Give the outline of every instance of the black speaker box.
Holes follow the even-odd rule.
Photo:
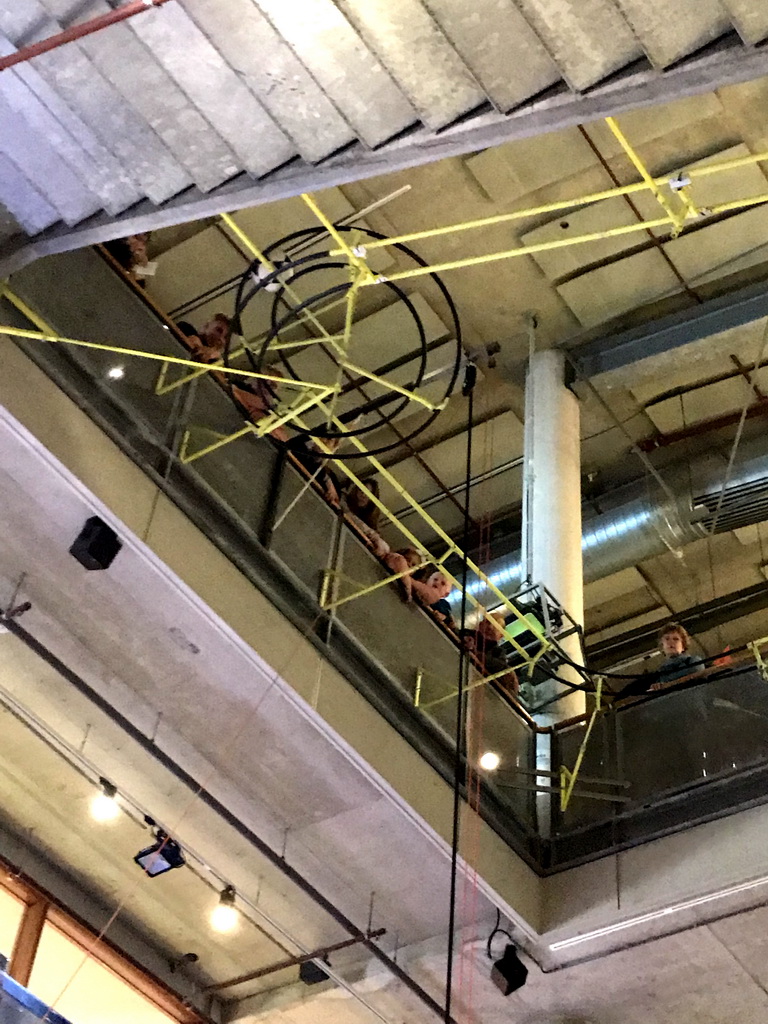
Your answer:
[[[502,958],[494,964],[491,973],[491,980],[506,997],[524,985],[528,975],[528,971],[524,964],[520,961],[514,945],[507,945]]]
[[[318,984],[328,979],[328,974],[312,961],[309,961],[299,964],[299,976],[301,981],[308,985]]]
[[[88,518],[83,528],[69,550],[76,560],[88,570],[101,570],[109,567],[123,545],[112,528],[97,516]]]

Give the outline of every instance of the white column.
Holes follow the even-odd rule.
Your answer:
[[[555,349],[533,353],[528,370],[525,397],[525,458],[523,526],[523,572],[535,583],[543,583],[579,625],[583,625],[583,583],[581,510],[580,421],[578,400],[565,385],[564,356]],[[584,693],[578,691],[549,707],[548,722],[561,720],[583,713],[586,705]],[[581,662],[578,637],[574,636],[562,642],[566,653],[574,661]],[[565,678],[576,678],[575,673],[564,666],[557,673]],[[542,685],[540,692],[543,697],[546,688]]]

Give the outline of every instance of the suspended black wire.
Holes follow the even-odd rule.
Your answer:
[[[270,343],[279,338],[281,332],[301,322],[301,314],[325,299],[346,294],[352,286],[350,281],[323,290],[292,306],[284,313],[286,287],[306,274],[336,268],[347,269],[347,262],[333,262],[329,251],[316,252],[293,259],[285,259],[280,256],[294,241],[319,239],[325,232],[321,227],[298,230],[270,244],[264,251],[264,257],[274,265],[274,270],[265,274],[263,264],[255,259],[241,276],[235,296],[234,325],[237,333],[242,333],[242,317],[249,303],[258,295],[269,290],[272,294],[271,326],[258,354],[246,349],[252,368],[259,373],[269,369],[266,361]],[[312,426],[293,425],[299,446],[308,435],[326,440],[366,434],[390,423],[412,402],[411,397],[393,393],[381,399],[376,399],[339,417],[343,425],[337,428],[325,422]],[[405,306],[418,333],[418,356],[413,379],[404,386],[406,391],[415,392],[425,379],[429,349],[425,326],[413,302],[399,286],[382,278],[381,282]],[[447,399],[453,392],[462,363],[463,353],[461,327],[455,304],[446,287],[437,274],[429,272],[428,277],[438,289],[448,309],[447,325],[453,337],[455,349],[442,399]],[[380,455],[412,440],[432,423],[442,410],[438,407],[425,413],[408,433],[390,442],[367,450],[367,454]],[[349,225],[338,225],[339,232],[354,232],[375,240],[386,240],[386,236],[371,230]],[[392,248],[422,267],[429,264],[403,243],[393,243]],[[354,418],[375,409],[379,418],[371,423],[352,426]],[[293,380],[301,379],[285,352],[281,352],[280,359]],[[360,453],[355,450],[349,452],[335,451],[334,460],[360,458]],[[229,365],[230,348],[228,344],[224,354],[225,365]]]
[[[496,921],[494,927],[490,933],[487,941],[486,948],[487,955],[490,960],[495,959],[492,950],[492,942],[496,935],[500,934],[506,936],[511,942],[515,942],[513,936],[506,930],[500,927],[501,919],[501,911],[496,907]]]
[[[451,866],[445,1005],[445,1023],[449,1024],[451,1020],[454,949],[454,934],[456,923],[456,907],[460,829],[461,796],[465,773],[465,693],[470,661],[466,643],[461,643],[460,650],[458,676],[453,796]],[[462,590],[460,620],[460,636],[465,634],[467,609],[468,555],[470,528],[470,517],[469,508],[472,479],[472,444],[474,421],[474,389],[478,369],[472,364],[467,364],[462,392],[468,399],[464,513],[462,555]]]

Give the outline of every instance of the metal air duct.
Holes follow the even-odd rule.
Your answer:
[[[727,462],[720,452],[708,453],[691,461],[666,467],[662,473],[672,493],[672,498],[652,479],[637,481],[617,489],[600,499],[600,512],[585,511],[582,541],[585,583],[595,581],[670,550],[676,551],[711,532],[721,533],[768,519],[768,455],[764,439],[759,438],[750,444],[744,444],[720,503]],[[519,550],[489,562],[485,573],[504,594],[511,596],[522,582],[522,568]],[[483,601],[484,585],[476,579],[470,583],[473,594]]]

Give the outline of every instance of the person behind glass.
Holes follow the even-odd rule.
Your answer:
[[[177,326],[184,335],[195,359],[204,363],[216,363],[223,359],[226,347],[232,335],[232,320],[223,313],[218,313],[199,330],[186,321],[179,322]],[[229,375],[215,374],[217,378],[229,391],[234,400],[252,422],[256,422],[273,412],[278,402],[278,398],[272,382],[256,378],[242,378],[236,383],[228,379]],[[271,436],[282,442],[286,442],[290,437],[282,425],[271,432]],[[281,376],[270,370],[273,375]]]
[[[223,358],[226,345],[232,335],[232,324],[230,318],[222,313],[217,313],[199,329],[185,321],[178,322],[177,326],[179,330],[185,337],[188,346],[197,360],[206,363],[215,363]]]
[[[328,461],[333,458],[333,454],[339,446],[340,438],[328,438],[320,440],[304,435],[293,439],[291,450],[293,455],[319,487],[327,501],[336,508],[340,508],[339,484],[335,475],[328,467]]]
[[[368,545],[379,558],[385,559],[390,553],[390,547],[379,534],[378,530],[380,511],[374,501],[358,485],[352,485],[344,492],[344,499],[348,517],[364,537]],[[364,482],[366,487],[377,500],[380,494],[378,480],[372,479]]]
[[[682,625],[674,622],[670,622],[662,628],[658,635],[659,650],[666,658],[655,674],[656,680],[649,689],[653,691],[661,689],[671,682],[685,677],[702,673],[705,667],[701,657],[688,653],[688,648],[690,644],[690,636]]]
[[[506,617],[503,611],[489,613],[480,620],[474,632],[473,643],[474,651],[486,676],[505,672],[497,680],[499,685],[516,695],[519,689],[519,682],[516,672],[509,666],[507,658],[502,649],[502,644],[506,622]]]
[[[148,256],[147,247],[150,237],[150,232],[145,232],[119,239],[111,240],[104,243],[104,247],[129,276],[143,288],[146,284],[145,277],[142,270],[148,267],[150,261]]]

